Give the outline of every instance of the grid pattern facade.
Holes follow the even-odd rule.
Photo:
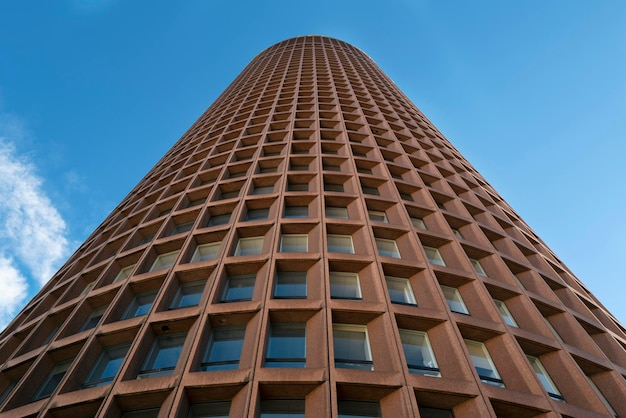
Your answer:
[[[259,54],[98,228],[0,336],[0,416],[103,417],[295,416],[552,417],[626,416],[626,331],[499,195],[363,52],[338,40],[308,35],[278,43]]]

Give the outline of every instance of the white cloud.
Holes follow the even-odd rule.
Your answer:
[[[32,276],[41,284],[47,281],[67,254],[69,245],[66,235],[67,231],[66,224],[41,187],[42,183],[31,163],[17,156],[13,144],[5,138],[0,137],[0,250],[16,259],[29,270]]]
[[[33,290],[39,289],[53,274],[66,257],[69,251],[66,224],[57,210],[42,188],[42,181],[32,163],[24,156],[18,155],[14,145],[17,141],[24,142],[25,132],[19,119],[7,113],[0,113],[0,330],[4,328],[24,302],[29,293],[29,283],[32,279]]]
[[[21,307],[27,295],[27,283],[26,279],[13,264],[12,260],[0,254],[0,330],[2,330],[13,318],[17,312],[18,308]]]

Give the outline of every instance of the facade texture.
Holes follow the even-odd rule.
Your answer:
[[[591,417],[626,416],[626,331],[499,195],[363,52],[345,43],[325,37],[309,36],[283,41],[260,53],[98,228],[0,336],[0,417],[281,417]]]

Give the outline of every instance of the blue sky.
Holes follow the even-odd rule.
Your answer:
[[[273,43],[298,35],[317,34],[339,38],[365,50],[623,324],[626,320],[626,281],[619,265],[626,257],[626,193],[624,168],[626,111],[626,1],[434,1],[413,0],[369,1],[224,1],[20,0],[0,5],[0,329],[6,325],[62,263],[225,88],[254,56]]]

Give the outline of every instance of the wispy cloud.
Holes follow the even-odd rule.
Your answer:
[[[18,155],[14,144],[24,135],[19,119],[6,114],[0,115],[0,328],[1,330],[26,298],[29,282],[26,278],[34,279],[32,285],[38,288],[49,279],[66,256],[69,249],[66,224],[42,188],[42,181],[32,163],[27,157]]]

